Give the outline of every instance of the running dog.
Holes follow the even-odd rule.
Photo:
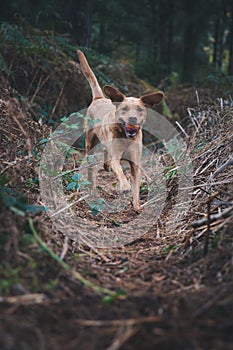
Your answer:
[[[104,86],[102,91],[96,77],[91,69],[83,52],[79,50],[77,52],[82,72],[88,81],[92,91],[92,101],[87,111],[87,116],[91,118],[94,123],[87,123],[86,128],[86,151],[87,155],[100,141],[105,148],[104,155],[104,167],[107,171],[111,168],[118,178],[121,193],[127,192],[132,188],[133,206],[136,212],[140,212],[139,196],[141,176],[141,170],[140,165],[142,153],[142,127],[146,119],[147,111],[147,107],[151,108],[155,105],[160,103],[165,95],[161,92],[157,92],[141,96],[140,98],[131,97],[127,97],[117,89],[109,85]],[[130,164],[131,178],[131,187],[122,169],[120,163],[121,159],[127,160]],[[88,180],[92,185],[93,190],[96,185],[95,177],[91,166],[88,170]],[[104,94],[108,97],[107,99]]]

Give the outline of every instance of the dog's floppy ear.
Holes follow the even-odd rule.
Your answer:
[[[117,89],[111,86],[107,85],[103,87],[104,92],[112,101],[113,102],[121,102],[125,99],[125,95],[122,93]]]
[[[155,92],[157,93],[153,93],[141,96],[140,99],[143,103],[145,105],[152,108],[155,104],[159,104],[162,100],[164,98],[164,94],[161,92]]]

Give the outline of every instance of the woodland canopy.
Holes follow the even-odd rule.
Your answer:
[[[73,38],[73,43],[82,46],[88,47],[108,56],[119,59],[133,65],[137,74],[142,78],[156,86],[162,79],[171,84],[178,82],[192,83],[201,82],[205,79],[220,79],[223,74],[233,76],[233,2],[229,0],[188,1],[184,0],[126,0],[110,1],[98,0],[43,0],[33,2],[29,0],[21,0],[15,1],[11,0],[0,4],[0,21],[13,23],[21,18],[34,26],[44,30],[54,31],[64,35],[68,34]]]

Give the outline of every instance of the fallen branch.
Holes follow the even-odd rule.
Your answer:
[[[220,213],[211,215],[210,216],[209,220],[210,222],[211,223],[220,219],[224,219],[230,217],[233,213],[233,207],[231,207]],[[194,228],[196,228],[207,224],[208,221],[207,218],[205,218],[195,221],[188,226],[190,226]]]

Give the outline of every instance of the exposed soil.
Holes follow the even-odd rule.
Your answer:
[[[232,210],[232,164],[220,167],[226,163],[232,153],[232,107],[226,103],[222,107],[217,101],[196,107],[192,113],[194,124],[190,122],[187,128],[194,172],[194,187],[191,206],[187,211],[183,220],[175,230],[167,230],[171,210],[176,198],[176,178],[167,178],[167,198],[165,206],[154,226],[140,238],[131,244],[111,249],[99,249],[67,239],[65,232],[58,232],[45,212],[34,212],[35,205],[41,205],[38,181],[38,168],[43,146],[40,141],[48,137],[52,128],[36,120],[27,102],[16,99],[16,93],[5,84],[0,91],[1,158],[0,171],[2,190],[1,206],[0,251],[0,350],[7,350],[40,350],[81,349],[94,350],[166,349],[223,350],[232,349],[233,339],[233,288],[232,271],[233,267]],[[79,215],[88,222],[95,221],[114,228],[115,221],[129,222],[129,227],[137,215],[130,206],[120,214],[108,214],[108,220],[100,213],[94,217],[86,203],[78,205]],[[106,185],[105,198],[114,198],[114,177],[101,174],[102,186]],[[210,200],[210,215],[217,215],[212,221],[207,219],[207,204]],[[26,201],[20,198],[17,193],[22,193]],[[141,203],[146,200],[142,191]]]

